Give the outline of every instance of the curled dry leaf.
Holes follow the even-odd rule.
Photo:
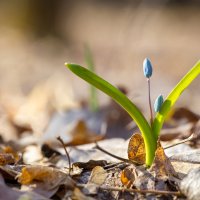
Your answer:
[[[74,187],[74,183],[72,179],[66,174],[61,171],[58,170],[51,167],[43,166],[39,166],[35,165],[37,166],[27,166],[23,168],[22,169],[21,173],[18,177],[18,181],[22,184],[26,185],[28,184],[32,184],[34,180],[35,181],[43,182],[46,189],[49,190],[53,189],[53,188],[58,186],[62,184],[64,184],[68,186],[73,188]]]
[[[144,141],[141,135],[142,134],[135,133],[131,138],[128,145],[128,156],[129,160],[131,160],[138,163],[139,164],[144,164],[145,162],[145,148]]]
[[[159,178],[166,179],[171,176],[177,176],[177,174],[174,169],[169,159],[166,155],[163,148],[160,143],[161,142],[158,142],[158,146],[156,152],[155,151],[155,156],[153,164],[150,170],[155,172],[156,178]]]
[[[134,182],[137,176],[136,170],[135,166],[130,167],[132,168],[129,167],[125,168],[121,173],[121,181],[124,186],[125,184],[127,188],[130,188]]]

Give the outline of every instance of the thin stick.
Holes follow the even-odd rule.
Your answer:
[[[153,123],[153,115],[151,101],[151,93],[150,88],[151,90],[150,85],[150,78],[147,79],[148,85],[148,97],[150,112],[150,120],[151,126]]]
[[[185,196],[182,193],[178,192],[171,191],[157,190],[143,190],[135,189],[131,189],[116,187],[110,187],[100,186],[99,188],[103,190],[119,191],[124,192],[135,192],[143,194],[152,193],[150,194],[163,195],[170,195],[181,196]]]
[[[171,145],[164,147],[164,149],[166,149],[176,146],[180,144],[182,144],[189,141],[193,139],[194,135],[195,134],[191,134],[189,137],[181,141]]]
[[[56,140],[60,141],[60,142],[62,145],[64,149],[68,160],[69,168],[69,177],[71,174],[71,168],[72,170],[71,164],[71,160],[68,152],[63,141],[61,137],[60,136],[56,138],[58,139]]]
[[[105,150],[99,146],[97,142],[95,142],[95,147],[93,147],[101,151],[110,156],[122,161],[127,163],[132,164],[139,165],[137,162],[133,161],[123,158],[122,158],[111,153]]]

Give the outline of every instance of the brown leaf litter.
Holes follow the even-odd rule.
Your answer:
[[[188,183],[195,179],[190,176],[190,170],[196,170],[197,175],[200,167],[199,152],[197,148],[200,142],[199,131],[199,116],[188,110],[183,108],[174,110],[169,118],[161,135],[152,167],[148,169],[144,166],[145,158],[145,148],[142,136],[138,133],[133,134],[130,140],[118,139],[114,138],[105,140],[104,136],[93,130],[89,127],[86,120],[76,120],[70,132],[63,131],[65,138],[65,143],[72,166],[69,170],[69,162],[65,154],[63,147],[61,148],[56,145],[56,136],[54,139],[55,143],[44,141],[44,137],[35,139],[37,134],[35,130],[44,130],[44,126],[37,127],[35,121],[33,125],[29,119],[29,126],[32,129],[27,129],[25,123],[20,124],[15,121],[19,111],[19,107],[10,114],[10,119],[9,123],[13,123],[13,127],[18,133],[19,139],[12,142],[2,140],[0,146],[0,172],[2,175],[0,182],[8,195],[8,199],[17,199],[26,196],[33,199],[102,199],[152,199],[158,198],[181,199],[183,194],[192,200],[199,193],[195,193],[195,186],[199,184],[197,180],[191,187]],[[183,144],[166,149],[162,147],[173,145],[180,142],[184,139],[189,137],[193,132],[194,137]],[[29,103],[36,100],[37,91],[30,95]],[[45,99],[41,108],[41,113],[47,104]],[[98,146],[91,142],[98,141],[99,148],[94,148]],[[108,122],[112,124],[114,119],[109,118]],[[36,111],[41,107],[38,104]],[[34,113],[34,106],[33,109],[30,113]],[[45,114],[50,113],[49,109]],[[51,137],[47,133],[46,137]],[[122,158],[119,163],[118,158]],[[114,153],[115,158],[111,157]],[[41,115],[41,122],[41,124],[43,120]],[[126,153],[128,148],[128,157]],[[54,135],[58,135],[56,131]],[[17,190],[12,188],[18,188]]]

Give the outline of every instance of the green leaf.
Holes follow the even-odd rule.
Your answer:
[[[64,64],[74,73],[86,81],[94,86],[108,95],[120,105],[124,108],[136,123],[140,130],[144,139],[146,152],[146,165],[150,167],[153,161],[156,148],[157,144],[157,142],[154,137],[152,133],[151,128],[143,115],[140,111],[136,106],[136,105],[131,102],[124,94],[115,87],[100,77],[85,68],[81,67],[80,65],[74,64],[66,64],[68,63]]]
[[[154,120],[153,125],[153,134],[154,134],[156,138],[158,138],[160,131],[163,125],[165,119],[168,113],[174,104],[175,104],[179,97],[182,93],[192,82],[200,73],[200,61],[198,61],[194,66],[181,80],[174,88],[170,93],[164,102],[161,108],[160,112],[158,112]]]

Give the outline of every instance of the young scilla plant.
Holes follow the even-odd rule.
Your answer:
[[[164,121],[168,113],[172,107],[178,99],[181,94],[191,83],[200,73],[200,61],[197,62],[192,68],[180,81],[172,90],[165,100],[163,100],[163,96],[159,95],[155,102],[154,107],[156,114],[155,118],[153,120],[153,114],[151,106],[150,89],[150,78],[153,72],[151,63],[149,59],[145,59],[143,65],[144,74],[148,81],[149,101],[151,119],[149,124],[142,113],[134,103],[124,94],[115,87],[103,79],[87,69],[79,65],[75,64],[70,64],[66,63],[65,65],[74,73],[89,83],[94,86],[108,95],[114,100],[122,107],[123,107],[136,123],[141,132],[145,145],[146,159],[145,163],[147,167],[150,167],[154,159],[156,148],[157,150],[157,142],[161,128],[162,128]]]

